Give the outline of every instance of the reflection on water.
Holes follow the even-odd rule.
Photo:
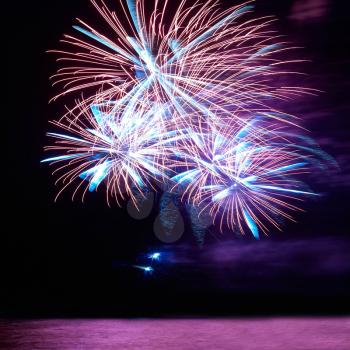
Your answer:
[[[218,350],[249,349],[289,350],[343,350],[350,349],[350,318],[264,318],[259,319],[153,319],[122,320],[118,319],[98,320],[50,320],[0,321],[0,349],[39,350],[76,350],[80,349],[89,350],[126,350],[130,349],[145,350],[194,350],[199,349]]]

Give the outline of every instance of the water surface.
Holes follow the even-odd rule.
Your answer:
[[[41,350],[125,350],[133,349],[144,350],[195,350],[199,349],[212,350],[248,350],[253,349],[266,350],[350,350],[350,318],[295,318],[219,319],[107,319],[60,319],[38,320],[0,320],[0,349]]]

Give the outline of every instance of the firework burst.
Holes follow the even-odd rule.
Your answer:
[[[106,23],[105,35],[94,29],[82,20],[74,28],[81,34],[76,36],[66,35],[62,41],[69,48],[65,51],[52,51],[61,56],[58,60],[65,64],[52,78],[54,83],[62,86],[64,90],[53,99],[72,92],[84,93],[85,105],[93,104],[97,90],[100,98],[115,102],[114,112],[131,115],[145,104],[153,105],[155,103],[166,105],[187,124],[200,119],[219,121],[235,118],[239,120],[255,111],[277,119],[276,110],[269,101],[289,99],[303,93],[312,93],[309,89],[278,84],[276,77],[286,76],[296,73],[284,68],[287,64],[298,61],[278,59],[278,55],[293,48],[287,46],[270,27],[273,18],[269,17],[243,20],[241,16],[247,16],[253,9],[252,0],[224,11],[220,11],[217,1],[211,0],[191,5],[189,1],[181,1],[176,11],[171,16],[168,1],[155,1],[153,12],[148,16],[145,1],[136,1],[128,0],[121,3],[124,16],[117,17],[115,12],[111,11],[103,1],[91,0],[93,5]],[[196,115],[194,120],[188,119],[188,115]]]
[[[215,222],[219,222],[221,231],[224,225],[233,230],[237,229],[243,233],[249,228],[255,238],[259,238],[259,230],[266,234],[270,224],[280,230],[279,218],[293,219],[289,213],[300,209],[292,202],[302,201],[303,197],[316,195],[299,179],[300,175],[310,171],[313,165],[314,151],[313,147],[297,146],[292,141],[293,135],[281,130],[268,131],[261,127],[257,122],[253,121],[242,128],[232,126],[220,131],[213,128],[206,133],[194,133],[184,141],[184,146],[178,155],[183,161],[182,166],[183,170],[173,177],[174,184],[172,189],[181,188],[184,198],[198,207],[203,212],[209,212]]]
[[[312,160],[319,155],[312,146],[302,144],[292,129],[297,127],[297,118],[278,109],[279,104],[302,94],[313,94],[314,90],[289,85],[290,77],[298,73],[287,67],[302,60],[285,59],[291,49],[271,28],[272,17],[252,18],[253,0],[221,11],[217,0],[208,0],[201,3],[181,0],[175,10],[168,0],[154,0],[151,5],[144,0],[121,0],[118,15],[101,0],[90,0],[106,25],[98,31],[80,19],[74,27],[77,35],[65,35],[62,41],[66,49],[54,51],[62,65],[51,80],[62,89],[53,99],[76,94],[76,102],[63,117],[53,123],[61,132],[47,134],[55,140],[55,144],[45,148],[58,154],[43,161],[56,164],[62,189],[74,185],[73,197],[79,192],[95,191],[103,181],[106,185],[107,199],[114,198],[119,202],[129,196],[137,206],[137,194],[143,194],[146,188],[157,189],[159,184],[173,191],[182,190],[182,198],[203,211],[208,209],[213,221],[244,233],[248,227],[257,239],[260,231],[267,234],[269,224],[280,229],[279,216],[292,220],[291,212],[299,209],[294,203],[303,197],[315,195],[299,180],[300,174],[312,170]]]
[[[166,160],[170,155],[173,143],[183,137],[176,131],[169,131],[163,128],[164,124],[160,120],[160,115],[154,109],[142,115],[135,115],[131,118],[118,119],[115,115],[110,113],[111,106],[101,105],[92,105],[89,110],[85,107],[81,107],[83,112],[79,116],[65,117],[53,124],[60,129],[64,129],[65,133],[49,133],[48,135],[56,140],[56,144],[45,149],[65,154],[59,156],[47,158],[42,162],[63,163],[55,172],[63,172],[62,176],[57,180],[62,182],[63,186],[62,190],[80,180],[80,185],[78,185],[73,194],[73,198],[83,184],[87,181],[88,185],[84,187],[83,193],[95,191],[102,181],[106,180],[108,198],[111,197],[125,199],[125,196],[130,196],[136,204],[134,193],[142,193],[146,186],[153,188],[157,182],[163,182],[166,178],[166,172],[169,171]]]

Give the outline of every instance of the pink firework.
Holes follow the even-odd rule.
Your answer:
[[[260,231],[266,234],[270,225],[280,229],[280,218],[292,219],[292,212],[298,210],[296,203],[305,197],[316,195],[300,180],[300,175],[310,171],[319,153],[292,130],[298,126],[296,117],[279,110],[279,103],[289,101],[302,94],[313,94],[314,90],[288,84],[292,77],[299,73],[287,67],[302,60],[285,59],[292,48],[282,41],[272,28],[273,17],[252,18],[253,0],[221,11],[217,0],[197,1],[181,0],[175,10],[168,0],[120,0],[119,11],[114,13],[103,1],[90,0],[105,24],[99,31],[80,19],[74,27],[77,35],[65,35],[62,41],[67,49],[51,51],[59,55],[62,66],[52,78],[54,84],[62,89],[52,100],[70,94],[77,98],[66,114],[53,124],[64,132],[48,134],[55,139],[55,145],[46,149],[60,153],[43,161],[57,164],[63,189],[74,184],[73,198],[80,190],[84,193],[97,189],[104,182],[108,199],[114,197],[118,202],[130,196],[137,206],[136,193],[143,194],[147,188],[182,189],[182,198],[203,211],[208,209],[214,223],[244,232],[249,229],[257,239]]]
[[[197,124],[199,120],[219,122],[233,118],[244,121],[246,117],[250,118],[252,113],[259,113],[274,119],[283,119],[275,108],[276,100],[288,100],[302,93],[312,93],[310,89],[289,86],[283,82],[278,83],[282,78],[296,73],[287,69],[287,64],[299,61],[283,60],[277,58],[285,51],[292,49],[282,42],[271,28],[272,17],[254,19],[248,17],[253,8],[252,0],[220,12],[218,1],[210,0],[202,3],[183,0],[173,12],[168,1],[154,1],[154,9],[149,15],[150,1],[121,1],[118,16],[102,1],[91,0],[93,4],[105,23],[103,33],[94,29],[82,20],[78,20],[79,25],[74,26],[80,35],[66,35],[62,41],[66,44],[67,50],[55,50],[64,66],[52,78],[54,83],[63,87],[63,91],[54,98],[74,92],[84,96],[84,105],[93,104],[97,93],[100,100],[104,100],[115,103],[115,114],[131,114],[147,105],[159,104],[167,105],[172,114],[177,114],[185,125]]]

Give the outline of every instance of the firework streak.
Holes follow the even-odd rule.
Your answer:
[[[210,0],[203,3],[182,0],[174,11],[167,0],[139,1],[127,0],[120,3],[118,14],[110,10],[104,2],[91,0],[93,5],[104,20],[105,28],[103,33],[94,29],[80,19],[74,27],[76,35],[64,35],[63,42],[68,50],[54,51],[63,65],[53,77],[53,84],[61,87],[61,92],[52,99],[76,93],[75,103],[62,118],[51,123],[59,130],[48,134],[56,142],[45,148],[58,154],[42,161],[57,164],[58,182],[63,184],[59,194],[70,185],[74,187],[73,196],[95,191],[103,182],[108,200],[115,199],[118,203],[130,197],[137,206],[137,198],[150,189],[156,191],[160,189],[180,193],[182,200],[198,208],[199,213],[208,213],[221,230],[225,227],[242,232],[249,230],[256,239],[262,233],[267,234],[270,226],[280,229],[281,218],[293,219],[291,214],[299,208],[295,205],[306,197],[317,196],[300,180],[300,175],[311,171],[321,154],[314,143],[307,138],[296,135],[303,130],[298,126],[297,118],[274,107],[297,96],[314,93],[311,89],[289,86],[286,81],[298,73],[286,68],[299,61],[278,58],[287,55],[290,49],[271,28],[272,17],[250,18],[253,9],[252,0],[222,12],[217,1]]]

